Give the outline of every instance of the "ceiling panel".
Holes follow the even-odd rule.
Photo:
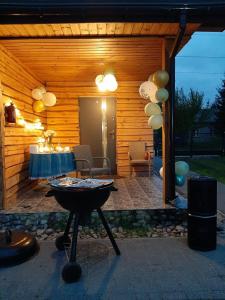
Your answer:
[[[97,39],[93,38],[87,39],[56,39],[2,40],[1,43],[25,65],[37,75],[43,82],[52,81],[92,81],[95,76],[107,70],[113,69],[119,81],[134,81],[147,79],[150,73],[154,72],[161,64],[162,58],[162,51],[163,39],[159,38],[143,38],[107,38]]]

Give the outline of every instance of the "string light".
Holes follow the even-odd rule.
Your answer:
[[[44,127],[41,122],[40,119],[37,119],[33,122],[34,123],[25,121],[20,111],[16,106],[14,103],[16,115],[16,121],[17,125],[21,126],[25,128],[25,130],[29,131],[38,130],[44,130]],[[9,106],[13,102],[10,98],[5,104],[5,106]]]

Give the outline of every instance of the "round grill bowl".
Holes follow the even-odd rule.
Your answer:
[[[107,200],[110,194],[113,184],[108,185],[92,189],[80,189],[76,188],[72,189],[72,188],[69,189],[56,187],[52,187],[52,192],[55,197],[56,201],[65,209],[77,213],[75,212],[80,212],[91,211],[100,208]]]

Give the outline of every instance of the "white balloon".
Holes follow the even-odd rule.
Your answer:
[[[146,115],[150,117],[152,115],[156,115],[161,114],[161,109],[159,105],[154,103],[151,103],[151,102],[147,104],[144,109]]]
[[[159,173],[162,178],[163,178],[163,167],[161,167]]]
[[[140,96],[143,98],[147,100],[150,100],[150,94],[151,86],[149,81],[147,81],[143,82],[140,86],[139,91]]]
[[[152,128],[154,130],[161,128],[163,124],[163,119],[162,115],[153,115],[149,118],[148,122],[148,126]]]
[[[43,95],[40,89],[38,88],[34,89],[32,91],[32,97],[36,100],[41,100],[43,96]]]
[[[41,86],[37,88],[42,92],[42,94],[46,93],[46,88],[43,86]]]
[[[152,82],[150,82],[150,92],[149,94],[151,102],[156,103],[160,102],[156,99],[156,93],[158,89],[158,87]]]
[[[53,93],[49,92],[45,92],[47,93],[43,94],[43,98],[42,100],[45,106],[54,106],[56,103],[56,97]]]

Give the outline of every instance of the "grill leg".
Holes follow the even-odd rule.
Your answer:
[[[71,212],[70,212],[66,227],[64,233],[64,238],[67,238],[69,234],[69,232],[71,225],[73,217],[73,213]]]
[[[77,243],[78,230],[80,214],[78,212],[75,216],[73,226],[72,243],[71,247],[71,251],[69,261],[64,267],[62,271],[62,278],[63,278],[65,282],[69,283],[78,281],[81,276],[82,270],[79,264],[76,263]],[[70,215],[72,222],[73,215],[72,213],[72,216]],[[69,224],[70,219],[69,217],[68,222]]]
[[[108,235],[113,247],[115,251],[116,255],[120,255],[120,251],[113,236],[108,224],[105,218],[101,209],[99,209],[101,208],[97,209],[98,214]]]
[[[73,226],[72,243],[71,248],[71,252],[69,261],[72,262],[76,262],[77,246],[77,240],[78,232],[79,220],[80,216],[78,212],[77,214],[76,212]]]

